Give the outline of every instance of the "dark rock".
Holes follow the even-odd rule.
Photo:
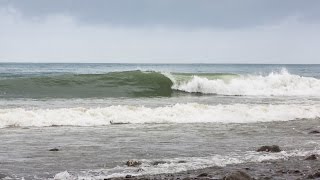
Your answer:
[[[130,167],[134,167],[138,166],[142,164],[140,161],[130,160],[126,162],[126,165]]]
[[[134,176],[130,175],[126,175],[125,178],[132,178]]]
[[[197,176],[199,177],[207,177],[209,175],[207,173],[203,173],[199,175]]]
[[[320,178],[320,172],[316,172],[316,173],[310,175],[306,178],[313,179]]]
[[[223,176],[223,180],[253,180],[253,178],[249,175],[246,173],[242,171],[235,171],[237,172],[232,172],[232,173],[224,177]]]
[[[135,172],[143,172],[145,170],[141,168],[140,168]]]
[[[59,151],[59,149],[57,148],[53,148],[53,149],[48,150],[50,151]]]
[[[110,121],[110,124],[113,125],[119,125],[130,124],[127,122],[116,122]]]
[[[271,145],[273,146],[262,146],[256,151],[259,152],[264,152],[262,151],[267,152],[280,152],[281,151],[280,147],[276,145]]]
[[[0,179],[3,179],[7,177],[5,174],[1,174],[0,172]]]
[[[189,177],[185,177],[185,178],[182,179],[184,180],[191,180],[193,179]]]
[[[318,157],[314,154],[311,155],[304,159],[307,160],[316,160],[317,158]]]
[[[302,172],[299,170],[289,170],[288,173],[291,174],[298,174]]]
[[[161,164],[165,164],[167,162],[163,161],[157,161],[153,162],[153,165],[155,166]]]
[[[308,133],[310,134],[319,134],[320,132],[320,131],[316,130],[313,130]]]
[[[182,160],[181,160],[176,163],[186,163],[186,161]]]

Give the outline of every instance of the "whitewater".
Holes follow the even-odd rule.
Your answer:
[[[320,104],[310,106],[302,105],[248,105],[244,104],[222,105],[206,105],[193,103],[191,104],[178,104],[170,106],[151,108],[140,106],[112,106],[101,108],[70,108],[48,109],[40,109],[26,110],[21,108],[5,109],[0,109],[0,128],[11,127],[25,127],[62,126],[103,126],[113,124],[127,124],[176,123],[251,123],[277,121],[285,121],[303,119],[311,119],[320,118]]]
[[[312,77],[305,77],[297,75],[290,74],[286,69],[283,69],[279,72],[272,72],[266,76],[260,75],[243,75],[228,79],[212,79],[205,77],[200,77],[195,75],[189,80],[185,82],[177,82],[174,77],[170,76],[174,82],[173,89],[191,93],[215,94],[224,95],[243,95],[258,96],[256,95],[265,96],[320,96],[320,80]]]

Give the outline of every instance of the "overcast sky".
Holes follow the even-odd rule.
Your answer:
[[[27,0],[0,0],[0,62],[76,62],[153,63],[320,63],[320,1],[316,0],[180,0]]]

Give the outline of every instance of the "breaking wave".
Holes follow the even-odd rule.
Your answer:
[[[273,72],[266,76],[259,75],[255,75],[239,76],[226,80],[227,79],[210,79],[205,77],[195,76],[190,80],[185,82],[176,83],[173,85],[173,89],[187,92],[192,93],[215,94],[224,95],[244,95],[257,96],[255,95],[264,96],[320,96],[320,80],[315,78],[309,77],[304,77],[288,73],[286,69],[284,69],[279,73],[275,73]]]
[[[320,117],[320,104],[312,105],[289,104],[275,105],[240,104],[226,105],[207,105],[195,103],[189,103],[187,104],[181,104],[152,108],[141,106],[130,106],[126,105],[112,106],[101,108],[69,108],[47,109],[35,109],[29,110],[21,108],[9,109],[0,109],[0,128],[11,127],[23,127],[64,126],[101,126],[113,124],[121,124],[168,123],[251,123],[260,122],[283,121],[302,119],[314,119]]]
[[[273,72],[266,76],[258,75],[242,75],[223,73],[162,73],[151,71],[134,71],[112,72],[104,74],[68,74],[52,76],[26,77],[21,78],[13,77],[0,80],[0,97],[3,98],[62,98],[121,97],[168,97],[185,93],[216,94],[214,95],[249,96],[320,96],[320,80],[312,77],[307,77],[291,74],[284,69],[280,72]]]

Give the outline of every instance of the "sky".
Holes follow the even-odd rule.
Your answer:
[[[282,63],[286,64],[305,63],[320,63],[320,1],[316,0],[202,0],[53,0],[0,0],[0,62],[90,62],[113,63]]]

